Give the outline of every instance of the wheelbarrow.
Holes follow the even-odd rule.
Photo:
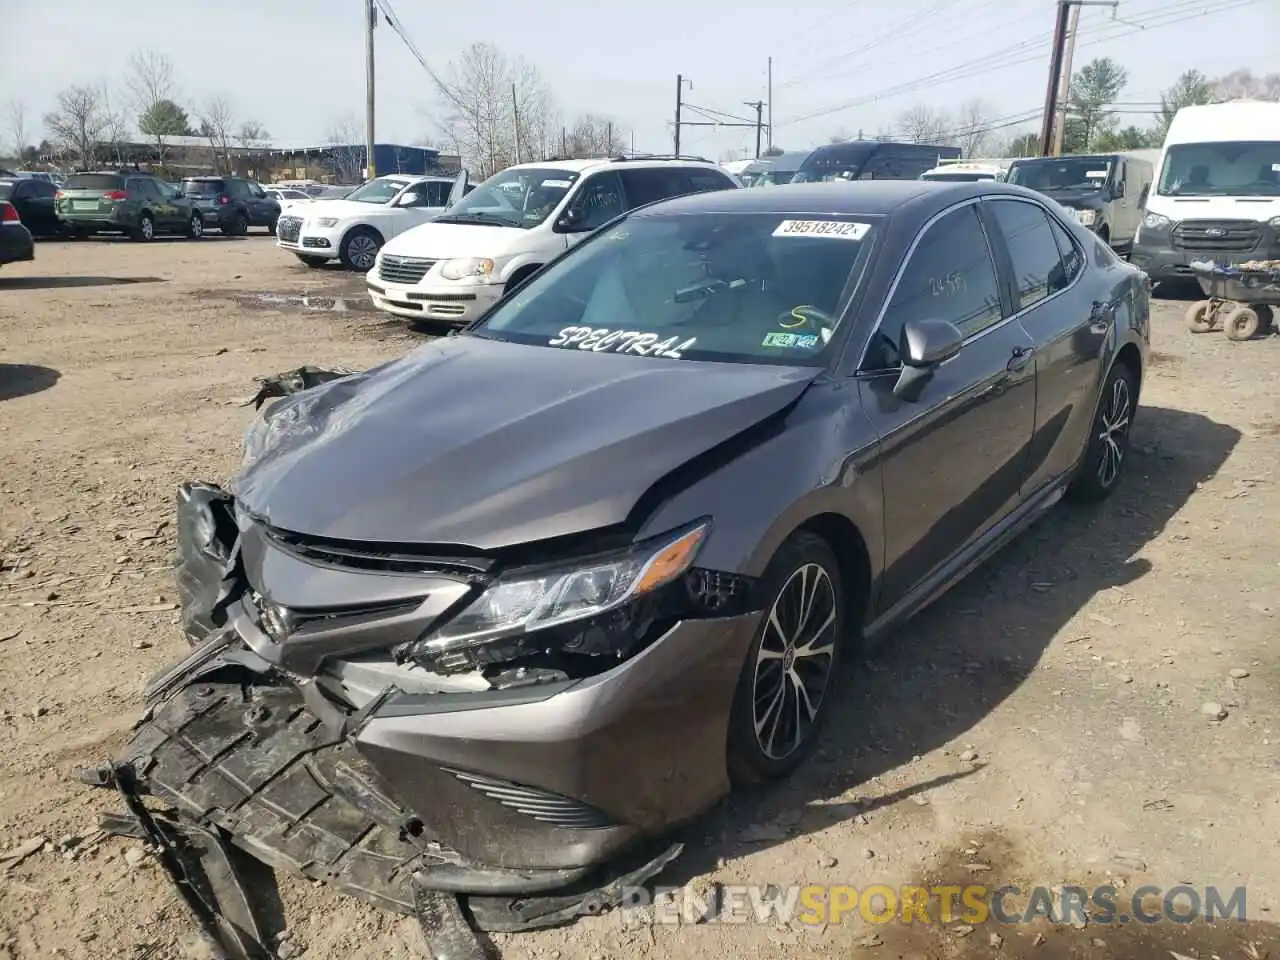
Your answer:
[[[1210,261],[1193,261],[1190,266],[1207,298],[1190,305],[1186,313],[1187,328],[1194,333],[1207,333],[1219,328],[1230,341],[1244,341],[1274,330],[1275,310],[1280,306],[1280,260],[1256,261],[1225,265]]]

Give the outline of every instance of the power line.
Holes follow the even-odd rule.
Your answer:
[[[1043,47],[1047,45],[1043,40],[1025,41],[935,73],[830,107],[777,123],[777,127],[789,126],[846,111],[853,108],[908,93],[943,82],[949,82],[979,76],[1042,59],[1044,53],[1040,50],[1028,56],[1005,60],[992,65],[991,60],[1010,53],[1025,52],[1027,47],[1033,45]],[[1217,14],[1258,4],[1264,0],[1227,0],[1214,6],[1187,12],[1187,7],[1202,4],[1203,0],[1177,0],[1161,13],[1154,14],[1145,22],[1125,21],[1131,25],[1121,32],[1080,42],[1081,46],[1106,42],[1141,31],[1160,28],[1211,14]],[[1168,13],[1179,13],[1170,19]]]

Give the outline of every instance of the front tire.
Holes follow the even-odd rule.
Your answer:
[[[131,239],[144,242],[154,239],[155,233],[154,221],[150,214],[145,213],[140,216],[138,224],[130,233]]]
[[[1078,502],[1097,503],[1109,497],[1120,481],[1129,449],[1130,428],[1136,411],[1137,385],[1133,372],[1123,363],[1116,363],[1109,373],[1103,387],[1080,467],[1066,494]]]
[[[730,716],[727,763],[734,784],[752,784],[786,776],[803,760],[818,738],[836,676],[845,624],[845,594],[838,562],[827,542],[812,533],[800,530],[787,539],[770,562],[761,579],[762,595],[768,598],[763,617],[740,676]]]
[[[372,269],[383,242],[380,236],[367,227],[355,227],[345,235],[339,247],[339,258],[346,269],[357,272],[367,272]]]

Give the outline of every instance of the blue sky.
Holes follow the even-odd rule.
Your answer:
[[[609,116],[640,150],[669,151],[676,73],[690,77],[689,103],[729,114],[752,115],[744,101],[767,98],[767,60],[772,55],[774,142],[791,150],[819,143],[836,133],[873,135],[892,127],[896,115],[917,103],[950,110],[966,99],[981,98],[998,121],[1031,114],[1043,103],[1054,0],[809,0],[799,3],[693,0],[534,3],[505,0],[463,4],[393,0],[403,24],[432,67],[442,68],[464,48],[481,40],[537,66],[566,117],[589,111]],[[0,0],[0,101],[19,100],[35,129],[60,88],[73,83],[113,82],[122,92],[125,61],[132,49],[147,46],[169,53],[175,62],[182,101],[191,104],[224,93],[242,117],[254,117],[279,140],[322,142],[338,120],[363,117],[364,75],[361,0],[182,0],[127,6],[94,0]],[[1280,0],[1121,0],[1114,21],[1109,8],[1084,8],[1075,63],[1107,55],[1127,66],[1131,80],[1123,95],[1124,122],[1146,123],[1161,90],[1192,66],[1211,76],[1242,68],[1276,70],[1275,43],[1280,34]],[[378,140],[416,143],[437,133],[431,114],[438,109],[430,79],[394,33],[378,29]],[[684,131],[682,149],[715,157],[753,147],[754,131],[697,127]],[[1008,129],[1035,129],[1035,120]]]

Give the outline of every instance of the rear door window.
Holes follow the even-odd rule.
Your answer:
[[[689,190],[682,170],[669,168],[643,168],[641,169],[624,169],[619,172],[626,194],[628,209],[682,194]]]
[[[1047,216],[1039,206],[1018,200],[995,200],[987,202],[1006,243],[1013,269],[1013,278],[1020,309],[1026,309],[1064,288],[1067,282],[1062,257]]]
[[[63,189],[68,190],[83,190],[106,191],[121,189],[124,184],[124,178],[118,175],[106,174],[74,174],[66,178]]]

